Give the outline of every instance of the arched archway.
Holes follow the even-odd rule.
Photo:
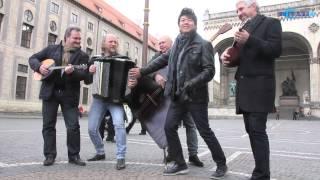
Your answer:
[[[234,75],[236,71],[236,68],[225,68],[221,63],[220,66],[215,68],[220,68],[220,94],[220,102],[219,104],[223,106],[228,105],[233,105],[235,100],[235,93],[234,95],[230,89],[232,88],[232,84],[235,82],[234,79]],[[226,48],[230,47],[233,43],[233,37],[229,37],[229,38],[224,39],[217,43],[215,47],[214,48],[217,55],[218,53],[218,57],[220,57],[220,56]]]
[[[279,98],[282,94],[281,83],[288,77],[292,78],[291,71],[295,77],[295,82],[297,93],[300,98],[300,105],[302,102],[304,93],[308,93],[310,96],[310,59],[312,59],[312,48],[310,42],[304,37],[300,34],[293,32],[283,32],[282,37],[282,53],[280,57],[276,61],[275,71],[276,73],[276,102],[275,100],[276,105],[279,105]]]
[[[297,33],[291,32],[283,32],[282,37],[282,53],[280,57],[276,61],[275,67],[276,79],[276,97],[275,104],[279,106],[279,98],[282,94],[281,84],[287,77],[291,77],[291,72],[293,71],[296,81],[296,87],[301,100],[304,92],[308,91],[310,95],[310,60],[312,57],[312,49],[310,44],[306,38],[301,35]],[[231,89],[234,83],[234,76],[237,68],[226,68],[221,65],[220,68],[220,93],[221,105],[234,105],[234,98]],[[229,37],[218,42],[215,47],[216,53],[221,54],[227,47],[231,46],[233,42],[233,38]]]

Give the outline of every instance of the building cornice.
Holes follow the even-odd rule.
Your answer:
[[[138,38],[132,34],[116,25],[112,22],[100,15],[99,13],[95,12],[94,12],[88,8],[82,5],[79,1],[75,0],[69,0],[67,1],[75,5],[81,9],[94,16],[99,20],[107,24],[120,31],[141,43],[143,43],[143,40],[139,38]],[[157,51],[156,47],[149,44],[148,47],[155,51]]]
[[[278,19],[282,21],[288,21],[297,19],[310,18],[318,18],[320,15],[320,0],[315,0],[312,2],[309,0],[301,0],[303,1],[298,1],[280,4],[264,6],[260,7],[260,13],[265,15],[269,17],[273,17]],[[207,10],[205,17],[204,24],[204,31],[218,29],[226,22],[228,22],[234,27],[239,27],[241,23],[237,16],[236,11],[230,11],[218,13],[214,13],[210,14]],[[295,12],[292,12],[294,8]]]

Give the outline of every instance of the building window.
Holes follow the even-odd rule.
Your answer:
[[[95,30],[93,30],[94,26],[93,28],[93,24],[94,23],[88,22],[88,30],[92,32]]]
[[[125,52],[126,56],[130,57],[129,56],[129,50],[130,46],[129,42],[126,42],[125,45]]]
[[[72,16],[71,19],[72,23],[77,23],[78,21],[78,15],[77,15],[73,13],[72,12]]]
[[[22,29],[21,44],[22,47],[30,48],[30,46],[32,31],[33,27],[27,24],[23,24]]]
[[[55,21],[50,21],[50,29],[53,33],[54,32],[57,30],[57,26]]]
[[[27,73],[28,73],[28,66],[27,65],[19,64],[18,65],[18,72]]]
[[[93,45],[91,44],[93,43],[91,38],[89,38],[91,37],[87,38],[87,45],[89,46]]]
[[[3,0],[0,0],[0,8],[4,7],[3,6]]]
[[[83,88],[83,93],[82,104],[83,104],[87,105],[88,103],[88,88],[84,87]]]
[[[135,55],[138,56],[139,52],[139,51],[138,47],[135,47]]]
[[[53,2],[51,2],[50,8],[50,12],[57,14],[59,13],[59,5]]]
[[[135,47],[135,59],[134,59],[136,63],[137,63],[137,62],[139,55],[139,48],[137,47]]]
[[[16,89],[16,99],[25,99],[26,92],[26,88],[27,78],[22,76],[17,76]]]
[[[0,30],[1,32],[1,27],[4,15],[0,13]]]
[[[48,45],[54,45],[56,43],[57,35],[49,33],[48,36]]]
[[[93,49],[89,48],[86,48],[86,52],[90,57],[92,55]]]
[[[107,31],[105,30],[102,31],[102,35],[103,39],[107,34]]]

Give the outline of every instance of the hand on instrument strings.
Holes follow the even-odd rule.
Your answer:
[[[71,74],[74,70],[74,66],[73,68],[72,64],[68,64],[68,66],[66,66],[64,72],[67,74]]]
[[[42,64],[39,69],[40,73],[43,75],[47,75],[49,73],[48,66],[44,64]]]
[[[162,75],[158,74],[156,74],[155,76],[155,80],[163,89],[165,86],[166,80]]]
[[[228,53],[228,49],[230,49],[230,47],[226,49],[225,50],[221,55],[220,58],[224,66],[225,64],[225,66],[227,65],[231,62],[226,60],[228,59],[227,58],[231,57],[230,56]]]
[[[90,65],[89,70],[89,72],[93,74],[94,73],[96,72],[96,66],[94,65]]]
[[[234,35],[235,41],[236,41],[240,44],[245,44],[248,39],[250,35],[246,30],[242,29],[242,30],[235,32],[235,37]]]
[[[129,77],[133,78],[137,78],[137,79],[141,77],[140,68],[131,68],[129,71]]]
[[[129,76],[128,80],[127,85],[129,88],[134,88],[137,84],[138,82],[136,78],[130,78]]]

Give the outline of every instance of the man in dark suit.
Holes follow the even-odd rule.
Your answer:
[[[76,27],[70,27],[65,30],[64,42],[57,45],[51,45],[30,57],[29,60],[30,67],[36,72],[46,75],[50,74],[46,79],[42,80],[42,83],[40,91],[40,99],[42,99],[42,104],[43,126],[42,132],[44,141],[44,152],[45,160],[43,163],[44,166],[48,166],[53,165],[57,154],[56,147],[56,130],[57,112],[60,104],[61,108],[67,129],[67,142],[69,163],[81,166],[85,166],[85,162],[81,160],[79,155],[80,149],[80,132],[78,108],[80,92],[80,81],[85,80],[86,83],[90,83],[90,75],[87,69],[76,69],[71,65],[87,64],[89,59],[88,55],[82,51],[80,46],[81,38],[80,28]],[[53,59],[56,66],[67,66],[62,70],[55,70],[51,73],[48,69],[48,65],[40,63],[46,59]]]
[[[217,165],[216,171],[212,174],[211,178],[222,178],[227,171],[226,158],[218,140],[210,127],[208,119],[208,103],[209,99],[208,90],[208,83],[213,77],[215,72],[214,65],[214,61],[213,48],[210,42],[206,41],[196,32],[197,26],[197,19],[192,9],[188,8],[184,8],[179,15],[178,22],[180,33],[177,37],[171,49],[166,53],[161,55],[150,63],[147,67],[141,68],[134,68],[129,71],[130,76],[138,78],[160,69],[168,65],[168,74],[165,86],[164,95],[169,97],[171,101],[170,107],[167,115],[165,127],[165,132],[169,148],[169,153],[172,157],[175,164],[164,171],[164,175],[171,175],[186,174],[189,170],[184,158],[181,145],[177,130],[185,114],[190,113],[201,136],[207,145],[211,152],[213,159]],[[129,81],[129,86],[133,85],[137,82],[133,79]]]
[[[251,180],[265,180],[270,179],[270,175],[269,158],[270,154],[269,149],[269,142],[266,130],[267,114],[273,111],[275,95],[275,74],[274,70],[275,62],[275,58],[279,57],[281,53],[282,43],[282,28],[279,20],[263,16],[259,14],[259,8],[257,2],[254,0],[239,0],[236,5],[238,16],[241,21],[244,21],[249,18],[244,29],[240,30],[235,33],[235,40],[240,46],[239,61],[240,63],[236,73],[235,78],[237,80],[236,97],[236,110],[237,114],[243,114],[245,128],[248,134],[255,161],[255,167],[252,174]],[[227,50],[221,55],[221,59],[226,66],[229,62],[227,60],[230,55]]]

